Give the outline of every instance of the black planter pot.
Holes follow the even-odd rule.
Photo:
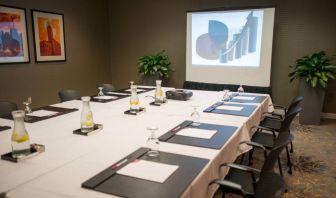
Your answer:
[[[142,79],[142,83],[143,85],[152,86],[156,86],[156,80],[160,80],[159,75],[150,75],[146,76],[143,76]]]
[[[303,79],[300,79],[299,88],[300,95],[304,97],[304,99],[302,103],[301,104],[302,110],[300,114],[299,119],[300,124],[315,125],[319,125],[324,101],[325,92],[323,88],[319,86],[318,86],[314,88],[308,83]]]

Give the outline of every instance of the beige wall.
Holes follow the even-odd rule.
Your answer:
[[[1,0],[1,4],[26,8],[30,56],[31,64],[0,65],[0,100],[10,100],[15,102],[21,106],[24,99],[29,96],[33,96],[33,107],[46,105],[58,102],[58,90],[71,88],[80,90],[82,95],[92,94],[95,93],[95,84],[102,82],[111,82],[111,76],[109,44],[109,28],[107,2],[106,0],[88,0],[84,1],[78,0],[59,0],[55,1],[37,0]],[[35,54],[33,44],[31,9],[36,9],[60,13],[64,14],[65,31],[66,53],[67,58],[66,62],[35,63]]]
[[[186,30],[186,10],[193,10],[229,6],[233,7],[250,6],[261,6],[276,5],[276,12],[273,50],[271,83],[275,102],[283,105],[287,105],[293,96],[299,93],[297,83],[290,84],[287,76],[290,71],[289,65],[294,64],[295,60],[306,54],[321,50],[325,50],[329,54],[336,54],[336,31],[334,11],[333,0],[312,1],[296,0],[252,0],[248,1],[242,0],[147,0],[135,1],[113,0],[110,5],[111,58],[112,82],[119,88],[127,86],[129,81],[137,78],[137,58],[145,54],[150,54],[165,49],[170,57],[172,62],[172,66],[176,71],[169,81],[169,85],[181,87],[185,79],[185,62]],[[332,81],[327,89],[324,112],[331,112],[336,113],[336,105],[335,101],[336,93],[336,81]]]

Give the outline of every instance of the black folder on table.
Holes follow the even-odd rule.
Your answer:
[[[123,197],[156,198],[165,198],[180,197],[183,192],[184,192],[209,161],[208,159],[199,158],[164,152],[160,152],[159,157],[150,157],[146,155],[148,148],[140,148],[134,152],[96,175],[83,183],[81,187],[93,190],[109,194]],[[175,165],[179,166],[175,172],[167,178],[167,179],[164,183],[160,183],[123,175],[116,173],[117,171],[136,159],[146,160],[161,163]]]
[[[9,126],[0,126],[0,131],[2,131],[7,130],[12,128]]]
[[[247,97],[254,97],[254,99],[253,100],[249,100],[239,99],[240,98],[236,99],[234,98],[237,96],[234,97],[230,100],[230,102],[245,103],[259,103],[263,102],[266,98],[266,96],[255,95],[245,94],[243,95],[236,95],[238,96]]]
[[[188,145],[193,146],[209,148],[214,149],[220,149],[228,140],[235,132],[238,128],[233,126],[220,125],[204,123],[199,123],[199,126],[192,126],[193,121],[186,120],[166,133],[159,137],[159,140],[162,141],[172,143]],[[209,139],[208,139],[193,137],[184,136],[176,134],[179,131],[187,127],[192,128],[193,128],[209,130],[216,130],[217,132]]]
[[[76,111],[78,111],[78,109],[76,108],[66,108],[50,106],[44,106],[46,107],[42,107],[34,109],[33,110],[33,111],[44,110],[58,112],[58,113],[53,115],[40,117],[28,115],[25,116],[29,119],[25,119],[25,122],[30,123],[32,123],[44,120],[55,117],[66,114]],[[0,117],[3,118],[13,120],[12,115],[8,114]]]
[[[121,99],[129,96],[124,96],[112,94],[106,94],[106,96],[113,96],[117,98],[105,99],[94,98],[99,96],[91,96],[91,100],[90,101],[94,102],[105,103]]]
[[[141,87],[136,88],[140,90],[141,88],[141,91],[137,91],[137,94],[139,94],[154,90],[155,90],[155,88]],[[120,90],[115,91],[113,92],[126,93],[131,94],[131,91],[125,91],[131,88],[125,88]]]
[[[233,103],[226,104],[222,102],[218,102],[213,105],[205,109],[203,112],[210,113],[225,114],[229,115],[240,116],[249,117],[254,111],[257,107],[256,105],[237,104],[231,104]],[[216,108],[220,106],[233,106],[242,107],[244,108],[240,111],[230,110],[218,109]]]

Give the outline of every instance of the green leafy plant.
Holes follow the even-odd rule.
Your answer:
[[[297,60],[296,61],[296,65],[294,66],[289,66],[295,70],[289,74],[290,80],[290,82],[297,78],[304,78],[308,84],[309,83],[310,83],[312,87],[317,87],[315,86],[319,85],[324,88],[326,87],[330,79],[335,79],[335,73],[336,65],[329,62],[332,60],[328,57],[324,51],[320,51],[320,52],[305,56]]]
[[[154,55],[147,55],[143,56],[138,59],[138,73],[144,76],[153,76],[158,75],[161,77],[169,77],[170,72],[174,71],[170,68],[171,63],[168,56],[166,55],[164,50]]]

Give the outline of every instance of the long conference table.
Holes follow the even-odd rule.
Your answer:
[[[262,118],[264,112],[272,110],[272,101],[268,95],[256,94],[267,97],[260,103],[252,103],[258,106],[250,116],[246,117],[202,112],[207,108],[222,99],[223,92],[192,90],[193,94],[192,98],[187,101],[168,100],[167,104],[156,106],[148,105],[154,100],[147,95],[154,96],[154,90],[139,94],[140,106],[145,107],[147,112],[136,116],[123,114],[125,110],[129,109],[129,97],[106,103],[91,102],[90,105],[92,110],[95,123],[103,124],[103,130],[90,136],[73,135],[73,130],[80,128],[80,118],[82,103],[79,99],[51,105],[56,107],[71,108],[78,108],[78,111],[33,123],[24,124],[30,136],[30,142],[46,145],[46,151],[32,158],[16,163],[0,160],[0,192],[7,192],[8,197],[84,197],[107,198],[116,196],[82,188],[82,183],[124,157],[141,147],[145,147],[149,133],[146,127],[155,126],[159,128],[155,135],[160,136],[186,120],[190,120],[190,115],[195,105],[199,106],[200,122],[221,125],[234,126],[238,128],[221,149],[214,149],[164,142],[160,142],[160,151],[208,159],[210,160],[192,182],[180,196],[197,198],[212,197],[219,186],[207,186],[211,180],[217,178],[223,178],[229,171],[225,168],[219,168],[219,165],[225,162],[233,162],[239,154],[247,151],[249,147],[238,144],[242,141],[249,140],[253,133],[252,126],[257,125]],[[11,151],[11,139],[12,129],[0,131],[0,153],[3,154]],[[0,118],[0,126],[6,125],[13,127],[13,121]],[[164,92],[173,88],[163,88]]]

